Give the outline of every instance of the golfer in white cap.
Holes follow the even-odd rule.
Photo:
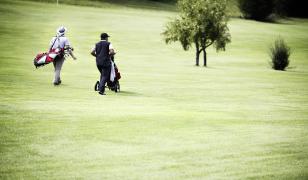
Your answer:
[[[54,36],[50,42],[50,49],[61,48],[62,50],[65,48],[69,49],[70,45],[69,41],[67,37],[65,37],[67,30],[64,26],[60,26],[57,30],[57,34],[55,37]],[[54,81],[53,80],[54,85],[59,85],[61,84],[61,80],[60,75],[61,69],[65,59],[64,54],[63,54],[53,62],[55,70],[55,74]],[[73,54],[71,50],[68,51],[72,58],[75,60],[77,59]]]

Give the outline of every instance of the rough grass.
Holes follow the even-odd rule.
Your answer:
[[[33,2],[1,1],[0,16],[0,179],[198,179],[307,179],[308,175],[308,95],[307,90],[308,70],[308,19],[291,19],[274,24],[232,19],[230,23],[232,42],[225,52],[217,54],[214,50],[209,49],[209,68],[194,67],[194,51],[183,52],[179,44],[165,45],[160,34],[167,19],[176,15],[172,12],[136,9],[118,6],[99,8],[46,4]],[[107,96],[102,97],[93,91],[93,86],[98,77],[94,61],[89,52],[103,30],[111,34],[111,41],[118,52],[116,59],[123,76],[121,80],[122,92],[118,94],[107,92]],[[47,49],[48,43],[56,28],[63,23],[69,30],[68,36],[75,48],[78,61],[67,60],[64,65],[62,75],[63,85],[55,88],[52,84],[53,70],[51,65],[35,70],[31,61],[36,53]],[[291,57],[291,69],[285,72],[272,71],[268,63],[269,58],[267,51],[270,44],[278,35],[282,36],[294,51]]]

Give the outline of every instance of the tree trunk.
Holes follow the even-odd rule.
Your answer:
[[[203,51],[204,65],[206,68],[207,64],[207,59],[206,48],[203,48],[202,51]]]
[[[196,40],[195,42],[196,48],[196,66],[199,66],[199,61],[200,51],[199,48],[200,50],[199,44]]]
[[[198,50],[197,49],[196,56],[196,66],[199,66],[199,55],[200,55]]]

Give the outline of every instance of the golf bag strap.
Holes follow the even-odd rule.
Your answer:
[[[49,50],[50,52],[52,48],[57,40],[60,42],[59,38],[60,37],[56,36],[54,41]],[[60,47],[60,43],[58,43],[59,48]]]

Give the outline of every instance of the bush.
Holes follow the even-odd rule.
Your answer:
[[[281,70],[283,71],[288,67],[289,63],[289,59],[291,52],[290,48],[288,47],[282,38],[278,38],[275,42],[273,46],[269,48],[271,49],[270,50],[271,64],[273,69],[277,70]]]
[[[262,21],[266,20],[266,19],[270,14],[274,12],[274,0],[239,0],[239,8],[241,11],[245,18],[257,20]]]

